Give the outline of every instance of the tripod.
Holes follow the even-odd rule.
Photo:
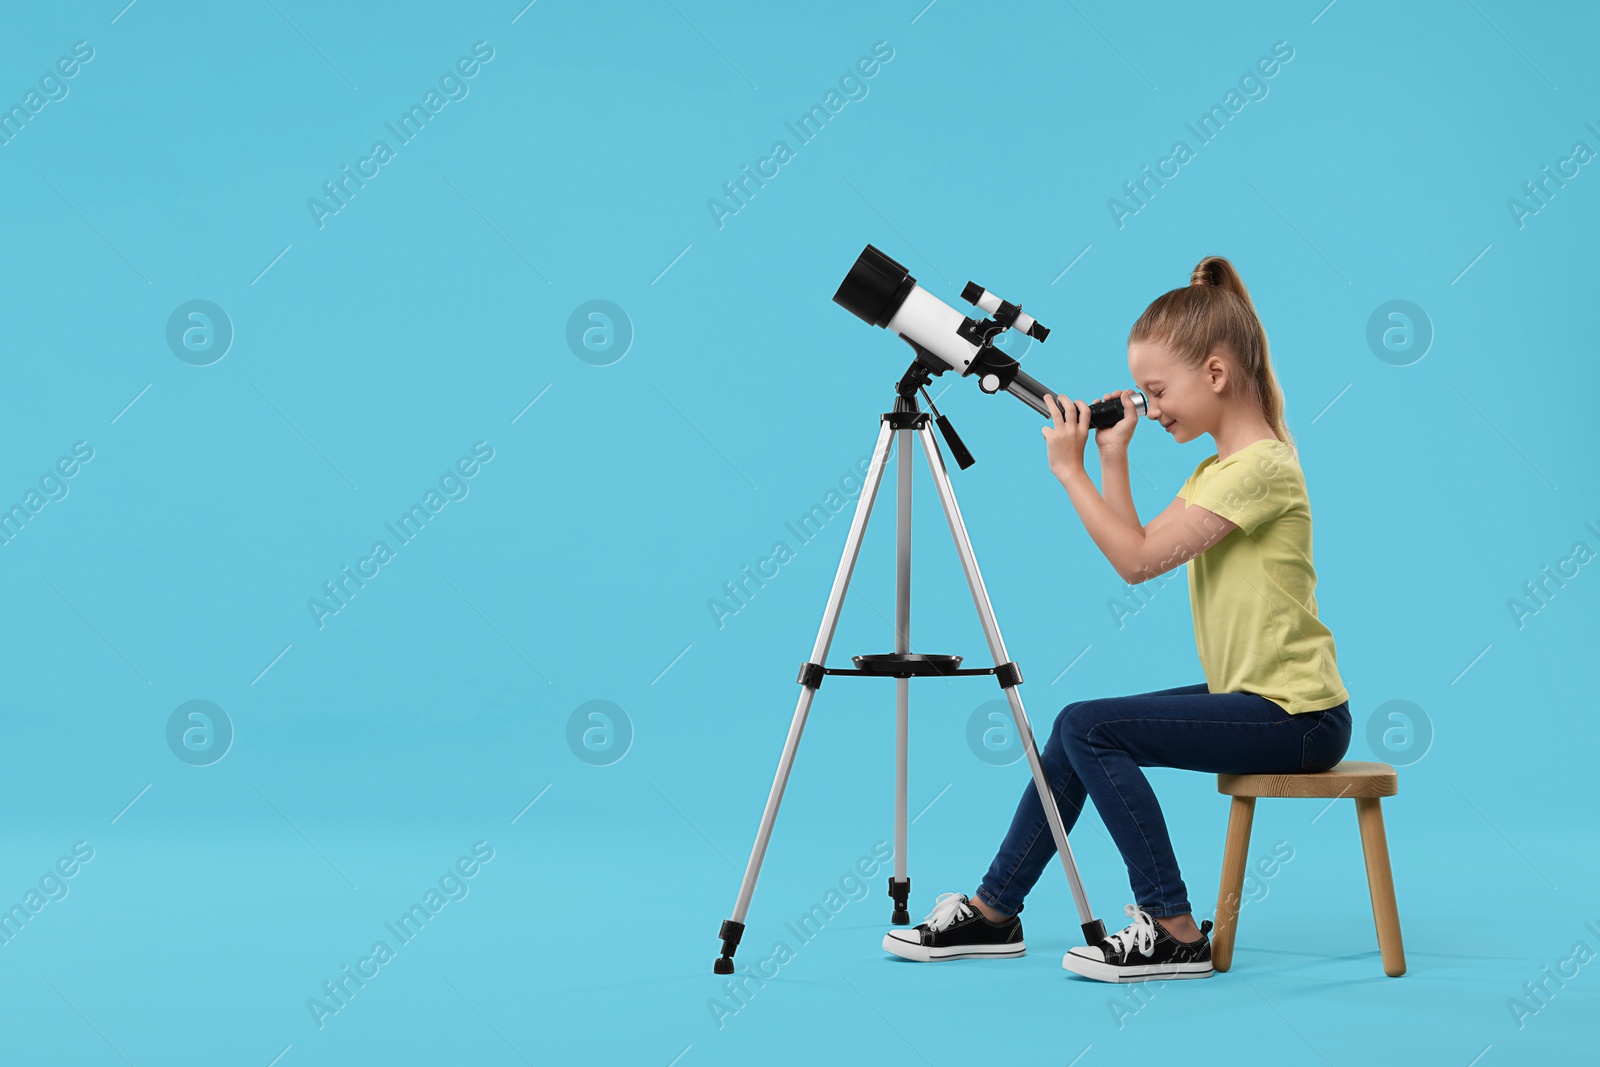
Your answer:
[[[1017,687],[1023,679],[1018,665],[1010,661],[927,413],[919,411],[915,395],[941,370],[918,350],[918,357],[897,385],[894,411],[882,415],[878,437],[810,659],[801,665],[798,681],[802,688],[733,912],[720,928],[722,951],[714,966],[714,974],[734,974],[733,958],[745,928],[744,922],[812,701],[826,674],[896,678],[896,764],[895,861],[888,891],[893,900],[892,924],[909,925],[907,906],[910,884],[906,861],[909,679],[913,677],[994,674],[1007,698],[1080,918],[1087,944],[1095,944],[1107,935],[1103,923],[1092,916],[1051,788],[1047,780]],[[995,666],[977,669],[959,669],[960,656],[918,654],[909,652],[912,436],[921,442]],[[824,666],[874,502],[882,482],[892,441],[898,456],[896,564],[895,652],[854,657],[855,670],[828,668]],[[974,461],[930,399],[929,406],[963,470]]]

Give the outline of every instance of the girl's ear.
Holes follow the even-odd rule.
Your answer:
[[[1204,372],[1208,386],[1215,393],[1220,395],[1227,387],[1229,371],[1226,361],[1214,353],[1207,357],[1204,367]]]

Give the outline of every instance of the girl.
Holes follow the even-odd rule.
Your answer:
[[[1096,433],[1104,492],[1098,492],[1083,468],[1089,403],[1048,396],[1053,425],[1043,428],[1050,470],[1059,479],[1090,536],[1125,582],[1139,584],[1192,560],[1188,580],[1198,654],[1206,682],[1157,692],[1072,703],[1057,716],[1040,760],[1068,831],[1090,796],[1125,861],[1136,902],[1123,908],[1133,924],[1095,944],[1071,949],[1062,966],[1086,977],[1109,982],[1211,976],[1210,919],[1197,928],[1160,807],[1140,767],[1165,766],[1208,772],[1293,773],[1329,770],[1345,755],[1352,730],[1347,694],[1338,672],[1333,638],[1317,616],[1310,513],[1302,471],[1283,416],[1283,397],[1269,360],[1267,338],[1244,285],[1228,259],[1212,256],[1194,268],[1189,286],[1167,292],[1149,305],[1129,334],[1129,371],[1148,399],[1147,415],[1181,443],[1210,434],[1217,452],[1201,461],[1168,507],[1148,525],[1140,522],[1130,495],[1127,447],[1137,424],[1130,390],[1123,390],[1124,419]],[[1056,850],[1035,786],[1029,782],[996,857],[973,895],[945,893],[922,925],[889,931],[883,947],[898,956],[919,961],[1024,955],[1019,910]]]

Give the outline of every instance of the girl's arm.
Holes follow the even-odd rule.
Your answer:
[[[1127,451],[1138,420],[1130,398],[1134,391],[1125,389],[1117,393],[1107,393],[1100,399],[1105,400],[1119,395],[1123,398],[1124,418],[1116,423],[1095,432],[1095,442],[1099,451],[1102,475],[1102,492],[1105,500],[1119,517],[1143,529],[1144,525],[1139,519],[1132,497],[1129,483]]]
[[[1146,534],[1136,519],[1131,521],[1102,496],[1080,464],[1052,470],[1067,492],[1087,532],[1121,577],[1131,584],[1137,584],[1130,574],[1134,561],[1143,557]]]
[[[1179,566],[1200,554],[1237,528],[1236,524],[1203,508],[1189,504],[1175,520],[1161,524],[1148,532],[1118,513],[1098,491],[1080,464],[1075,468],[1064,468],[1056,472],[1087,531],[1122,579],[1131,585],[1139,584]],[[1176,498],[1175,504],[1183,505],[1182,498]]]
[[[1102,491],[1104,500],[1121,519],[1143,529],[1144,525],[1139,518],[1131,494],[1129,474],[1129,464],[1125,450],[1100,443],[1097,438],[1102,476]]]
[[[1136,585],[1191,560],[1237,528],[1234,523],[1203,508],[1186,506],[1180,516],[1147,532],[1136,520],[1120,512],[1100,494],[1084,469],[1082,459],[1088,432],[1089,411],[1086,402],[1047,397],[1046,402],[1052,409],[1052,426],[1041,428],[1047,440],[1049,467],[1065,488],[1087,532],[1123,580]],[[1065,410],[1075,410],[1074,421],[1066,421]],[[1058,403],[1070,405],[1063,410]]]

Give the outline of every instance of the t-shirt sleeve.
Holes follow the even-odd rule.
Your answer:
[[[1291,464],[1269,452],[1252,450],[1239,453],[1215,464],[1197,489],[1193,484],[1193,475],[1180,492],[1190,505],[1201,507],[1231,521],[1248,535],[1252,535],[1258,527],[1284,513],[1294,500],[1294,471]]]
[[[1177,492],[1177,496],[1183,499],[1187,502],[1191,502],[1190,497],[1192,490],[1192,484],[1194,480],[1195,474],[1191,473]]]

